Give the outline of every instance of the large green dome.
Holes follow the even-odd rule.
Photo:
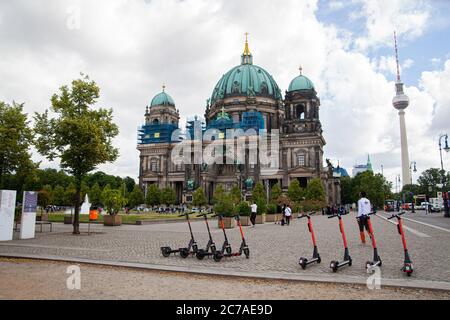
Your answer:
[[[312,81],[308,78],[302,75],[300,75],[298,76],[292,80],[289,86],[288,92],[290,92],[298,90],[314,90],[314,85]]]
[[[175,106],[175,103],[173,99],[164,91],[155,96],[152,100],[150,106],[166,105]]]

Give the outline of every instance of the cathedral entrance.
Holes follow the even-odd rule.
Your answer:
[[[182,203],[183,189],[183,182],[175,182],[175,186],[176,200],[176,204],[178,204]]]
[[[306,189],[308,184],[308,178],[304,177],[298,177],[297,179],[299,182],[300,186],[302,189]]]

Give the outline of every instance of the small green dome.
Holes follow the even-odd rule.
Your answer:
[[[242,64],[235,67],[226,73],[217,84],[212,94],[211,101],[213,103],[218,100],[234,96],[263,96],[270,97],[277,100],[282,99],[281,92],[277,84],[271,75],[267,71],[260,67],[249,63],[250,64]]]
[[[288,92],[290,92],[298,90],[314,90],[314,85],[310,79],[302,75],[300,75],[298,76],[292,80],[289,86]]]
[[[151,107],[161,105],[166,105],[175,106],[175,102],[174,101],[168,94],[163,91],[155,96],[152,100],[150,105]]]

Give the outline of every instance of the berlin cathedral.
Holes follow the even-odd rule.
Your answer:
[[[256,183],[262,182],[269,195],[271,187],[278,182],[285,192],[292,180],[297,179],[304,189],[312,178],[320,178],[323,184],[328,204],[340,204],[340,167],[334,168],[328,158],[324,167],[323,148],[326,143],[319,115],[320,101],[312,81],[300,72],[291,82],[284,96],[273,77],[263,68],[254,64],[247,39],[240,63],[223,75],[214,88],[205,110],[204,121],[198,120],[188,121],[184,133],[177,135],[172,134],[181,131],[179,127],[180,114],[173,98],[164,90],[153,98],[145,113],[145,124],[138,129],[138,148],[140,155],[139,184],[146,191],[149,185],[156,184],[161,188],[169,187],[175,190],[178,203],[191,203],[194,190],[202,187],[207,199],[211,203],[215,189],[220,185],[226,190],[230,190],[234,186],[238,186],[246,199],[250,199],[252,190]],[[194,142],[194,127],[200,128],[200,135],[206,135],[209,129],[219,133],[216,137],[208,140],[201,136],[199,149],[204,151],[214,139],[221,140],[224,145],[234,145],[236,138],[224,134],[231,129],[257,133],[264,131],[268,137],[274,132],[278,133],[277,142],[279,146],[277,152],[271,155],[276,157],[276,166],[258,161],[250,161],[249,151],[252,140],[249,135],[245,135],[243,152],[238,152],[243,161],[223,161],[210,164],[200,163],[194,161],[180,162],[173,161],[172,153],[182,144]]]

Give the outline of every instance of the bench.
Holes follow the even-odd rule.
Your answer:
[[[52,232],[52,228],[53,228],[52,222],[44,221],[36,221],[36,225],[39,225],[40,227],[40,233],[44,232],[43,231],[43,225],[50,225],[50,232]]]

